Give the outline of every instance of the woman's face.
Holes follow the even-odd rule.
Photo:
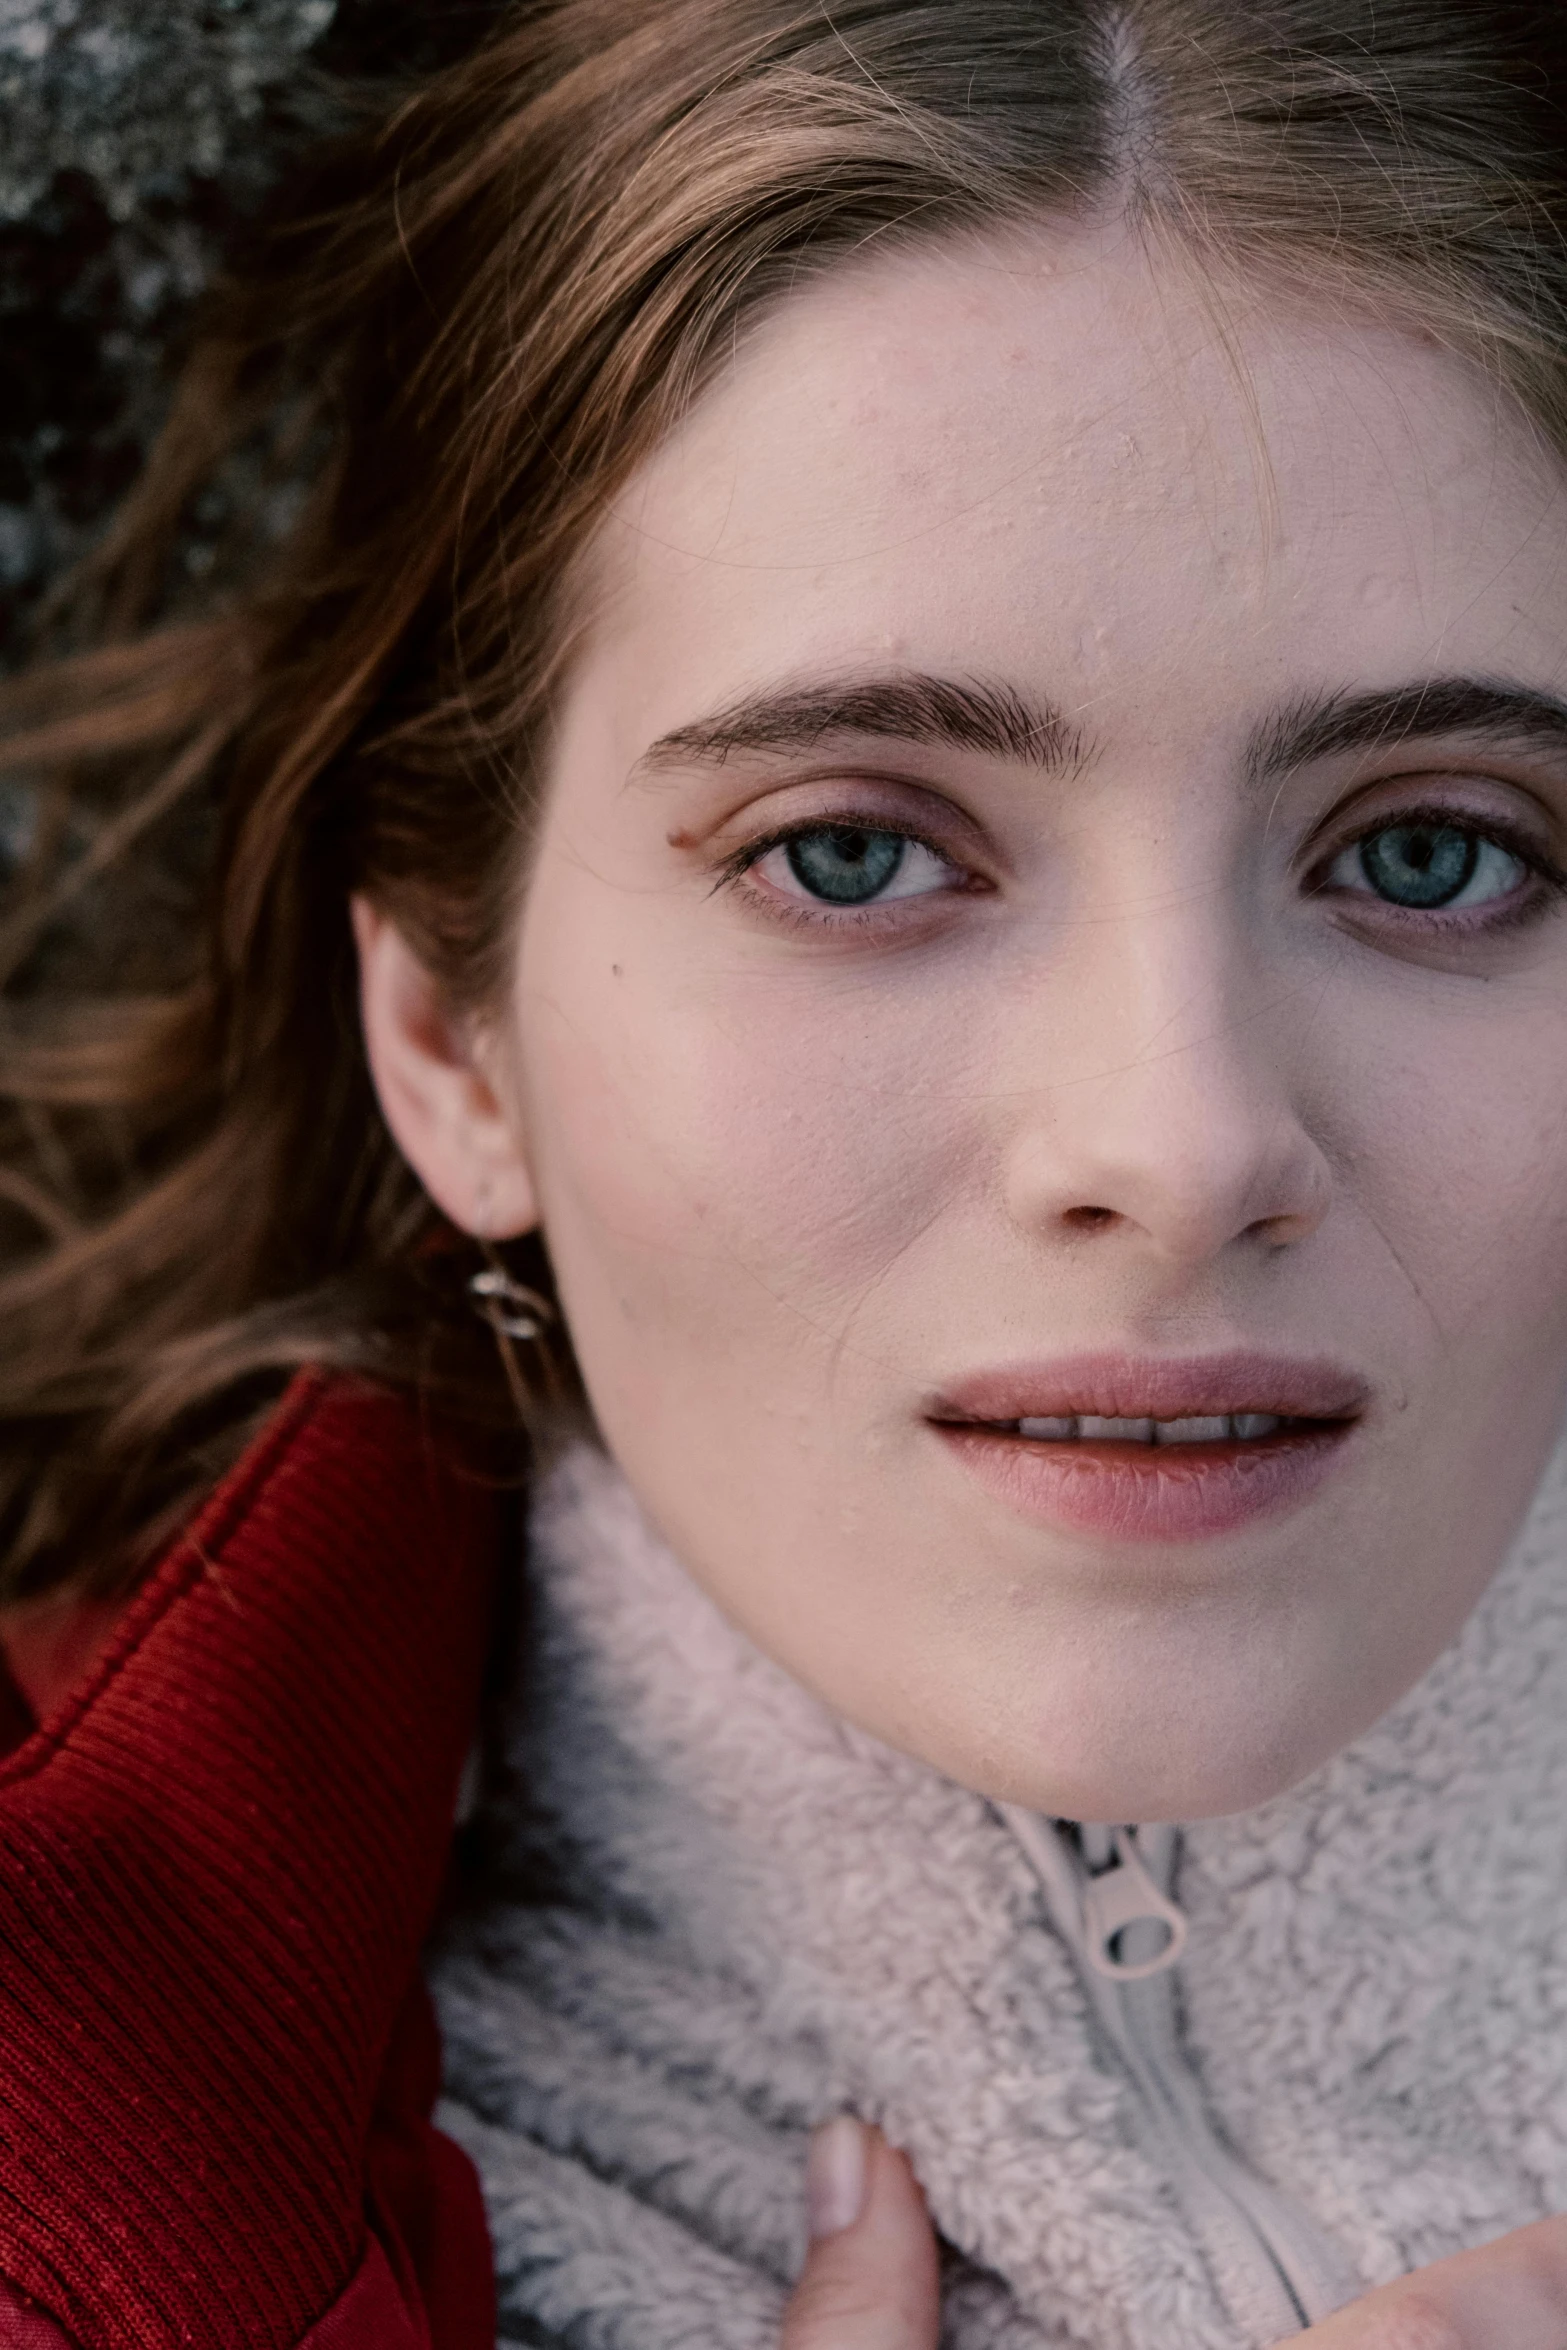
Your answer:
[[[845,269],[780,308],[620,502],[596,550],[597,624],[567,694],[505,1026],[487,1048],[603,1435],[686,1567],[758,1644],[847,1717],[978,1789],[1068,1816],[1147,1820],[1244,1808],[1293,1781],[1385,1710],[1449,1640],[1493,1572],[1542,1466],[1567,1388],[1567,621],[1560,482],[1489,388],[1421,339],[1252,297],[1227,311],[1113,231],[1045,231]]]

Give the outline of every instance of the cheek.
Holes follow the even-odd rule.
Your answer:
[[[570,1315],[590,1347],[607,1320],[669,1347],[697,1349],[703,1366],[783,1353],[798,1359],[829,1352],[866,1313],[886,1273],[974,1174],[974,1142],[956,1089],[934,1075],[951,1010],[835,996],[813,981],[721,967],[693,974],[650,948],[626,948],[611,962],[593,954],[550,955],[550,984],[533,983],[550,943],[542,939],[519,996],[528,1127],[548,1235]]]
[[[1529,1378],[1539,1371],[1541,1348],[1561,1349],[1567,1324],[1567,1023],[1555,1008],[1503,1002],[1456,1017],[1447,1001],[1434,1017],[1370,1022],[1367,1048],[1348,1034],[1337,1072],[1332,1122],[1343,1133],[1350,1127],[1348,1190],[1372,1220],[1443,1347],[1461,1345],[1470,1366],[1489,1356],[1502,1376]]]

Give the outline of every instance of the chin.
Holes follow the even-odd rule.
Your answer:
[[[994,1742],[964,1760],[967,1767],[941,1766],[980,1793],[1054,1817],[1108,1824],[1189,1823],[1253,1810],[1299,1785],[1345,1742],[1339,1725],[1269,1724],[1265,1732],[1255,1721],[1207,1722],[1199,1735],[1189,1725],[1148,1724],[1130,1731],[1107,1712],[1097,1723],[1091,1719],[1065,1749],[1058,1737],[999,1753]]]
[[[1049,1817],[1118,1825],[1186,1824],[1253,1811],[1309,1777],[1320,1759],[1316,1755],[1297,1764],[1282,1763],[1267,1768],[1228,1764],[1172,1768],[1156,1761],[1107,1770],[1102,1766],[1081,1771],[1024,1771],[978,1790],[996,1799],[1018,1803]]]

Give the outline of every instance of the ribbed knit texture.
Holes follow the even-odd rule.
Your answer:
[[[255,1447],[173,1548],[74,1697],[0,1766],[0,2270],[90,2350],[290,2350],[343,2292],[365,2248],[366,2150],[382,2068],[443,1880],[456,1784],[475,1714],[496,1533],[491,1497],[448,1464],[407,1404],[304,1374]]]

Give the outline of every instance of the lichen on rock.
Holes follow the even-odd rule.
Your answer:
[[[16,659],[41,592],[92,539],[133,477],[166,407],[170,367],[198,294],[231,243],[302,149],[341,120],[344,95],[362,86],[400,85],[469,45],[497,15],[502,0],[0,0],[0,659]]]
[[[151,188],[179,177],[218,175],[231,165],[247,130],[258,121],[265,92],[288,79],[333,22],[334,0],[132,0],[0,0],[0,103],[6,132],[0,146],[0,220],[22,221],[46,193],[56,171],[81,171],[92,179],[111,218],[127,220]]]

